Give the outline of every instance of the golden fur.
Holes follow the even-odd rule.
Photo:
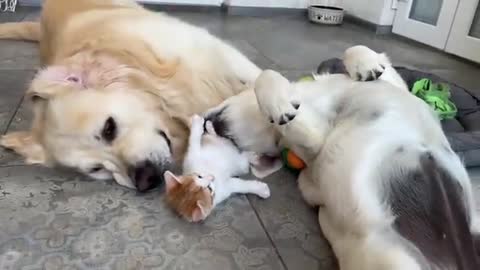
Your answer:
[[[250,86],[261,71],[234,48],[214,37],[204,30],[190,25],[164,14],[151,12],[129,0],[45,0],[40,23],[16,23],[0,24],[0,38],[38,40],[40,44],[40,57],[43,68],[33,80],[27,94],[33,101],[34,120],[30,131],[12,132],[3,137],[0,142],[5,147],[12,149],[25,157],[27,162],[51,165],[59,164],[72,167],[99,179],[114,177],[118,183],[131,188],[135,185],[135,175],[130,173],[132,167],[142,166],[145,162],[154,163],[158,170],[164,170],[165,164],[183,158],[188,130],[183,121],[194,113],[199,113]],[[118,126],[118,135],[113,142],[106,142],[99,136],[103,123],[112,116]],[[99,163],[103,170],[90,173],[92,167],[98,167]],[[167,148],[166,136],[170,139],[171,148]]]

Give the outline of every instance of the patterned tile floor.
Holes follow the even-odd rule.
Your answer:
[[[285,170],[267,178],[272,190],[272,198],[265,200],[243,196],[234,197],[222,206],[202,225],[191,225],[180,220],[164,205],[160,191],[140,195],[109,182],[97,182],[71,172],[24,165],[16,155],[0,148],[0,261],[0,270],[73,269],[177,269],[217,270],[240,269],[272,270],[283,269],[335,269],[335,262],[318,226],[315,211],[306,206],[296,188],[294,176]],[[173,12],[176,16],[203,27],[230,42],[263,68],[275,68],[293,80],[313,70],[324,59],[340,56],[345,49],[356,44],[365,44],[377,50],[386,51],[396,63],[436,73],[465,87],[477,88],[480,68],[432,49],[389,36],[377,36],[363,28],[347,23],[340,27],[324,27],[311,24],[302,18],[287,16],[268,18],[226,16],[216,13]],[[0,132],[27,128],[31,116],[22,94],[38,65],[36,46],[27,42],[0,41]],[[21,9],[15,14],[0,13],[0,22],[28,20],[37,20],[39,11]],[[479,193],[480,170],[471,168],[470,173]]]

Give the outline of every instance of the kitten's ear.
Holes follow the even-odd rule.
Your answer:
[[[206,207],[202,201],[197,201],[197,206],[194,210],[192,216],[192,221],[194,222],[198,222],[204,220],[207,216],[207,211]]]
[[[164,177],[166,185],[166,191],[168,192],[175,188],[176,187],[181,184],[181,179],[171,172],[170,171],[166,171],[164,174]]]

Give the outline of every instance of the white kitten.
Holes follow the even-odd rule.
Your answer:
[[[167,197],[172,207],[189,220],[194,221],[199,221],[205,219],[214,207],[235,193],[246,194],[248,193],[255,194],[263,198],[267,198],[271,195],[267,184],[254,180],[243,180],[236,176],[249,173],[250,163],[255,163],[258,158],[256,155],[250,152],[242,152],[228,139],[217,135],[211,122],[205,120],[197,115],[193,115],[191,122],[191,131],[189,139],[189,147],[184,159],[182,176],[176,176],[169,172],[165,172],[165,178],[167,189]],[[180,194],[193,200],[180,200],[177,198],[171,198],[173,194]],[[198,192],[210,195],[212,200],[206,200],[199,196]],[[190,213],[185,213],[185,209],[195,209]],[[198,189],[203,189],[208,190],[208,193],[204,192]],[[189,194],[189,192],[198,194],[197,195]],[[211,201],[211,203],[205,203],[205,201]],[[204,126],[205,125],[206,133],[204,133]],[[192,203],[194,207],[189,207]]]

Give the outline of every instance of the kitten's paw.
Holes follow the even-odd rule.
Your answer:
[[[216,132],[214,127],[212,121],[208,120],[205,122],[205,126],[206,132],[212,135],[216,135]]]
[[[204,119],[204,118],[199,115],[195,114],[191,117],[192,126],[197,125],[202,125],[203,127]]]
[[[250,161],[252,174],[256,177],[260,179],[262,179],[276,172],[282,168],[283,166],[283,162],[279,157],[275,157],[266,155],[259,155],[255,154]]]
[[[260,108],[263,114],[264,114],[268,117],[270,122],[279,125],[284,125],[295,119],[300,106],[300,102],[291,99],[291,85],[289,81],[280,74],[271,70],[265,70],[258,78],[255,85],[255,91]]]
[[[264,199],[265,199],[269,198],[271,194],[268,185],[266,183],[258,182],[258,191],[256,193],[258,196]]]
[[[258,165],[260,161],[260,155],[255,152],[251,151],[245,151],[244,154],[247,158],[250,164],[253,165]]]
[[[205,122],[204,118],[196,114],[191,117],[191,132],[196,131],[194,132],[199,132],[203,133],[203,129],[204,123]]]
[[[391,66],[391,64],[388,58],[385,54],[381,54],[377,53],[369,48],[365,46],[355,46],[346,50],[344,56],[344,63],[345,67],[349,74],[352,79],[359,81],[372,81],[378,79],[384,72],[386,67]]]

